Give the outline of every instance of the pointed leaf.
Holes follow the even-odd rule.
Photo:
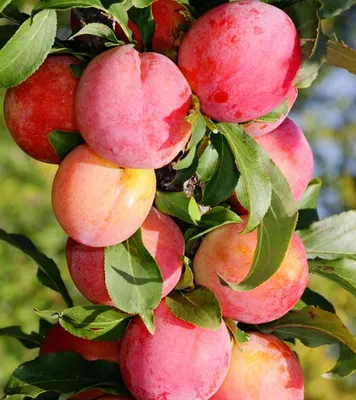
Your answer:
[[[268,324],[259,325],[259,329],[265,333],[273,333],[283,339],[295,338],[299,339],[302,343],[309,347],[316,347],[327,344],[340,343],[346,346],[354,352],[356,352],[356,339],[336,314],[329,313],[313,306],[309,306],[297,311],[292,311],[281,318]]]
[[[354,260],[348,259],[344,259],[334,260],[309,260],[309,269],[311,273],[319,275],[329,279],[335,282],[356,297],[356,261]]]
[[[56,13],[52,10],[44,10],[35,16],[32,21],[29,19],[23,23],[13,36],[0,51],[0,87],[8,88],[18,85],[25,80],[37,70],[44,61],[48,54],[54,42],[57,24]]]
[[[321,18],[325,19],[334,17],[346,11],[356,4],[356,0],[322,0],[323,6],[320,11],[319,14]]]
[[[227,141],[223,135],[217,134],[211,135],[211,142],[219,156],[218,164],[211,178],[203,189],[203,193],[202,204],[214,206],[226,200],[232,193],[238,182],[239,174],[232,151],[231,151]]]
[[[333,260],[341,258],[348,258],[356,260],[356,243],[355,239],[356,229],[356,211],[349,211],[347,212],[332,216],[321,221],[313,223],[309,228],[298,232],[298,234],[304,245],[309,259],[322,258],[328,260]]]
[[[21,327],[17,326],[12,326],[4,328],[0,328],[0,336],[5,336],[17,339],[19,341],[20,341],[23,346],[29,349],[37,348],[41,345],[43,338],[41,335],[35,332],[31,332],[30,334],[27,334],[22,331]]]
[[[100,341],[115,341],[122,338],[128,324],[131,316],[112,307],[99,305],[92,305],[88,306],[81,306],[70,308],[60,313],[60,317],[59,321],[62,327],[75,336],[85,339]]]
[[[41,283],[42,283],[51,289],[61,294],[64,300],[70,308],[73,304],[73,303],[63,281],[59,270],[54,261],[38,251],[34,244],[25,236],[16,234],[9,234],[0,228],[0,240],[1,240],[17,248],[22,251],[35,261],[39,265],[38,275],[37,275]]]
[[[190,323],[216,332],[220,328],[222,321],[222,316],[220,304],[213,291],[205,287],[198,286],[191,292],[174,291],[170,293],[168,297],[166,297],[166,304],[173,314],[178,318]]]
[[[329,41],[327,47],[327,52],[326,63],[335,67],[342,68],[356,75],[356,50],[349,47],[342,42],[333,41]]]
[[[129,10],[129,17],[131,21],[135,23],[139,30],[141,34],[143,45],[145,51],[151,51],[150,45],[152,41],[155,31],[156,25],[153,16],[151,7],[139,8],[138,9],[136,5]]]
[[[199,160],[197,168],[197,174],[201,182],[207,182],[211,179],[215,172],[219,163],[219,155],[215,148],[209,143],[207,147],[204,151]]]
[[[186,263],[185,262],[185,267],[180,279],[174,289],[177,290],[181,290],[188,289],[194,287],[194,279],[193,272],[190,266]]]
[[[351,350],[347,347],[343,345],[340,345],[340,352],[338,360],[336,364],[331,371],[322,375],[324,378],[331,379],[342,379],[350,375],[356,371],[356,353]]]
[[[305,291],[302,296],[302,297],[294,307],[293,310],[299,310],[305,307],[309,306],[313,306],[318,307],[325,311],[336,314],[335,308],[334,307],[328,300],[318,293],[308,288],[307,287]]]
[[[297,227],[297,230],[304,229],[308,228],[312,223],[319,220],[317,209],[317,205],[320,192],[322,185],[322,181],[318,178],[314,178],[309,184],[306,190],[302,196],[298,203],[299,211],[299,215]]]
[[[167,214],[180,219],[191,224],[197,224],[201,217],[199,209],[197,203],[193,197],[189,198],[185,196],[184,192],[165,192],[157,191],[155,203],[159,210]]]
[[[155,260],[144,246],[142,239],[141,231],[139,229],[136,233],[124,242],[117,245],[105,248],[104,253],[105,265],[106,285],[110,296],[112,300],[119,309],[130,314],[140,314],[146,312],[147,309],[153,309],[157,307],[161,299],[163,278],[160,270]]]
[[[104,24],[100,23],[89,23],[82,28],[77,32],[70,37],[70,39],[73,39],[78,36],[87,34],[90,35],[94,35],[108,40],[114,43],[119,44],[124,44],[124,42],[119,41],[116,36],[114,32],[111,28]]]
[[[85,360],[82,356],[76,353],[64,352],[56,352],[41,355],[33,360],[25,363],[18,367],[11,376],[4,390],[6,395],[20,394],[35,398],[42,393],[49,391],[53,391],[65,394],[76,393],[86,388],[96,387],[105,391],[106,387],[112,389],[119,394],[125,393],[126,389],[121,379],[119,365],[104,360],[90,361]]]
[[[250,136],[246,134],[240,126],[236,124],[232,124],[218,123],[217,127],[225,136],[235,157],[235,161],[239,170],[248,196],[249,204],[249,218],[244,232],[249,232],[256,228],[261,222],[268,210],[271,202],[271,197],[272,193],[270,180],[264,169],[259,153],[259,146]]]
[[[233,338],[235,343],[243,343],[248,341],[249,339],[249,335],[240,329],[238,327],[235,321],[229,318],[224,318],[224,321],[227,326],[227,327]]]

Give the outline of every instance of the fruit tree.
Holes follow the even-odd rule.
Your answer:
[[[0,240],[21,250],[38,264],[38,281],[61,296],[65,305],[57,310],[36,310],[41,329],[28,335],[19,326],[1,327],[0,335],[16,338],[27,348],[39,348],[38,355],[13,371],[4,389],[5,396],[23,395],[25,399],[54,400],[134,399],[141,400],[304,400],[303,368],[294,349],[297,340],[309,348],[333,344],[339,347],[339,360],[324,376],[329,379],[346,378],[356,370],[356,339],[327,299],[307,287],[310,273],[326,277],[356,296],[356,211],[351,211],[320,220],[316,206],[322,181],[313,177],[314,162],[311,147],[299,126],[288,116],[300,91],[310,88],[325,63],[356,74],[356,51],[337,39],[336,34],[325,28],[325,21],[350,10],[356,0],[205,0],[40,0],[26,11],[10,0],[0,0],[0,87],[7,89],[4,105],[4,120],[19,149],[40,162],[58,165],[52,188],[53,213],[68,238],[66,249],[67,266],[74,284],[90,305],[75,305],[54,261],[41,252],[29,237],[0,229]]]

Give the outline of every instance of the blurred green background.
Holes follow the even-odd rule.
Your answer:
[[[324,182],[319,205],[319,213],[322,218],[352,208],[356,208],[356,77],[342,70],[324,68],[317,82],[311,88],[300,93],[297,103],[291,114],[291,118],[300,125],[312,146],[315,157],[315,176],[319,176]],[[52,212],[50,194],[52,181],[57,167],[36,162],[21,152],[14,143],[6,128],[2,112],[4,92],[0,92],[0,227],[9,232],[21,233],[29,236],[42,251],[58,263],[70,292],[76,303],[85,305],[85,300],[81,297],[69,278],[64,256],[66,237],[57,224]],[[0,242],[0,327],[19,325],[27,332],[37,329],[38,319],[33,308],[60,310],[66,307],[57,294],[41,286],[36,279],[36,265],[18,250]],[[332,368],[337,356],[337,349],[332,346],[310,349],[297,345],[297,351],[300,357],[305,376],[306,400],[356,400],[356,374],[344,380],[332,381],[324,379],[320,375]],[[356,299],[333,283],[322,278],[311,276],[309,287],[331,300],[340,316],[349,328],[356,334]],[[21,363],[36,356],[37,351],[25,350],[16,340],[0,337],[0,393],[12,371]],[[356,47],[356,12],[355,7],[344,16],[326,24],[328,29],[335,27],[338,37],[351,46]]]

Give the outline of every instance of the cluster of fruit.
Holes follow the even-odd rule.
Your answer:
[[[296,201],[305,191],[313,171],[313,156],[302,131],[284,115],[271,122],[263,117],[284,103],[290,110],[298,94],[292,83],[301,65],[300,42],[294,24],[284,12],[273,6],[253,0],[225,4],[209,11],[192,24],[183,38],[183,31],[190,22],[185,8],[173,0],[156,0],[152,6],[156,27],[152,52],[142,52],[142,40],[138,27],[130,23],[138,46],[124,45],[103,52],[90,62],[79,79],[72,73],[71,65],[80,63],[76,58],[66,55],[49,56],[38,70],[22,84],[8,90],[5,102],[5,116],[8,127],[18,145],[29,155],[41,161],[60,164],[53,185],[53,209],[59,223],[68,235],[67,252],[68,266],[74,282],[82,294],[93,303],[115,306],[107,290],[104,269],[104,248],[123,242],[141,228],[143,243],[160,268],[163,276],[162,299],[174,289],[181,276],[185,243],[181,230],[172,218],[153,207],[156,189],[155,170],[172,162],[185,148],[191,136],[191,125],[186,119],[191,106],[193,92],[199,99],[202,113],[214,121],[240,124],[268,153],[287,179]],[[154,312],[156,331],[152,336],[140,318],[134,316],[121,341],[107,343],[84,340],[71,335],[57,324],[51,329],[41,348],[41,352],[76,351],[88,359],[104,359],[119,363],[123,379],[132,396],[106,396],[105,399],[178,400],[210,399],[303,399],[303,378],[298,360],[286,344],[274,336],[251,332],[249,342],[237,344],[231,349],[230,337],[225,323],[215,332],[176,318],[163,300]],[[261,286],[248,292],[237,292],[219,282],[217,272],[228,281],[239,282],[247,275],[252,265],[257,242],[257,231],[242,235],[246,220],[243,216],[244,223],[224,225],[205,236],[193,260],[195,283],[212,289],[220,302],[224,317],[250,324],[270,322],[287,313],[298,301],[306,288],[308,277],[307,258],[301,241],[295,233],[280,269]],[[79,132],[86,141],[60,160],[46,137],[53,130]],[[75,399],[89,399],[103,396],[96,389],[77,395]],[[242,214],[248,213],[233,195],[229,200],[232,208]],[[177,65],[166,56],[178,51]],[[117,27],[116,34],[125,41],[124,34]]]

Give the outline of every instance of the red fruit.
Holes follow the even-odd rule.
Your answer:
[[[156,328],[155,335],[150,335],[140,318],[135,317],[130,324],[122,340],[120,359],[120,365],[122,376],[126,385],[137,400],[155,400],[159,399],[180,400],[207,400],[217,391],[226,376],[230,360],[231,349],[229,333],[224,322],[218,331],[214,332],[183,321],[175,317],[168,308],[163,300],[154,312]]]
[[[190,22],[186,15],[187,11],[183,5],[173,0],[156,0],[152,5],[152,10],[156,25],[155,31],[152,42],[153,51],[167,55],[172,51],[177,50],[180,44],[180,41],[183,37],[186,29],[190,24]]]
[[[25,81],[19,85],[8,90],[5,98],[4,109],[4,115],[9,131],[20,148],[30,156],[40,161],[56,164],[61,162],[47,138],[48,133],[54,130],[74,132],[78,131],[74,116],[74,99],[78,80],[71,70],[70,65],[80,63],[76,58],[65,55],[49,56],[37,71]]]
[[[182,267],[182,257],[184,254],[184,238],[179,228],[171,218],[154,208],[152,208],[148,216],[141,227],[143,242],[145,246],[150,253],[156,260],[161,270],[163,277],[163,290],[162,297],[165,297],[174,287],[178,282],[180,278]],[[69,237],[66,250],[68,267],[72,278],[79,291],[92,303],[115,306],[110,297],[105,284],[104,257],[104,249],[89,247],[76,242]]]
[[[242,322],[253,324],[265,323],[276,319],[287,313],[297,302],[301,297],[307,285],[308,279],[308,265],[305,250],[299,237],[294,233],[282,265],[276,273],[260,286],[247,292],[239,292],[221,284],[218,277],[217,272],[227,281],[235,283],[241,282],[247,275],[251,268],[257,243],[257,230],[243,235],[239,234],[244,230],[245,223],[241,224],[230,224],[217,229],[205,236],[194,258],[194,275],[196,283],[210,288],[214,291],[220,302],[224,316]]]
[[[198,19],[192,26],[185,37],[179,51],[178,64],[191,86],[193,91],[200,99],[202,111],[210,117],[218,121],[240,123],[260,117],[273,110],[284,100],[301,65],[301,54],[300,43],[295,26],[287,14],[278,8],[258,1],[249,0],[241,2],[224,4],[211,10]]]
[[[308,185],[312,176],[313,170],[313,154],[309,144],[300,128],[291,120],[288,117],[280,126],[273,131],[260,137],[255,138],[256,142],[267,151],[273,162],[278,166],[288,182],[291,188],[292,194],[297,202],[304,192]]]
[[[287,96],[286,101],[288,108],[288,113],[282,116],[277,120],[273,122],[264,122],[252,121],[242,126],[245,131],[251,136],[255,138],[266,134],[278,128],[283,122],[286,118],[289,112],[293,106],[297,98],[298,94],[298,90],[292,86],[288,92]]]
[[[304,400],[304,394],[303,373],[298,360],[289,347],[281,340],[271,335],[266,335],[259,333],[249,333],[250,340],[244,343],[236,344],[233,349],[231,362],[228,374],[224,382],[218,391],[210,400],[274,400],[278,399],[285,400]]]
[[[81,77],[78,87],[76,99],[76,118],[81,133],[93,150],[106,159],[122,167],[150,169],[159,168],[169,163],[185,146],[191,134],[191,126],[185,119],[190,108],[191,92],[189,85],[175,64],[166,57],[156,53],[140,53],[128,46],[121,46],[103,53],[91,61]]]

